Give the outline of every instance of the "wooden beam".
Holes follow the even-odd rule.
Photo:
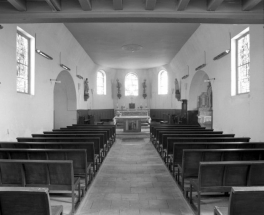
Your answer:
[[[208,0],[207,10],[210,11],[214,11],[218,8],[216,7],[219,7],[224,0]]]
[[[244,11],[248,11],[255,7],[256,5],[262,1],[263,0],[243,0],[242,5],[242,10]]]
[[[52,10],[53,11],[61,11],[61,4],[60,0],[45,0],[48,4]]]
[[[26,4],[25,0],[8,0],[8,2],[14,6],[18,11],[26,11],[27,7],[26,9]]]
[[[13,11],[2,13],[0,15],[1,24],[22,23],[99,23],[103,22],[110,23],[156,23],[194,23],[229,24],[263,24],[263,13],[262,11],[251,13],[245,11],[235,12],[209,12],[207,11],[203,12],[199,11],[195,12],[193,11],[189,12],[183,11],[182,13],[168,12],[155,12],[147,13],[144,11],[140,12],[112,11],[102,13],[101,11],[93,11],[93,13],[88,13],[82,10],[78,11],[74,10],[76,11],[60,12],[56,13],[52,12],[23,12]]]
[[[92,10],[92,8],[91,1],[89,0],[79,0],[79,2],[81,6],[84,11],[88,11]]]
[[[146,0],[146,5],[145,9],[148,10],[154,10],[156,5],[156,1],[158,0]]]
[[[123,0],[113,0],[113,6],[115,10],[123,10]]]
[[[178,5],[177,9],[178,11],[182,11],[185,10],[188,5],[190,0],[178,0]]]

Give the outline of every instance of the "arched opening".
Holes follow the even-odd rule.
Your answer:
[[[77,107],[76,92],[74,82],[69,72],[65,70],[61,72],[60,72],[57,78],[57,80],[61,82],[62,83],[55,83],[54,92],[54,128],[56,129],[67,126],[73,124],[77,123]]]
[[[196,72],[193,78],[190,86],[189,101],[189,110],[196,110],[198,115],[198,123],[202,126],[208,128],[212,128],[213,126],[212,114],[213,112],[213,99],[212,86],[210,81],[209,80],[209,76],[204,71],[200,70],[200,71]]]

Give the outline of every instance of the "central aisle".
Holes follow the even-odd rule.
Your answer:
[[[181,192],[177,186],[169,172],[153,146],[149,141],[148,134],[138,136],[128,135],[123,135],[117,138],[116,142],[111,149],[107,156],[86,196],[76,214],[78,215],[99,214],[119,215],[127,214],[136,215],[140,214],[159,215],[163,214],[184,215],[193,215],[192,211],[184,199]]]

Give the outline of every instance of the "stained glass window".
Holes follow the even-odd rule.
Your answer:
[[[167,94],[168,92],[168,76],[167,71],[163,70],[159,72],[158,79],[158,94],[162,95],[163,94]]]
[[[237,93],[239,94],[246,93],[250,92],[250,77],[249,73],[250,69],[250,34],[248,33],[241,36],[241,37],[237,39],[237,85]]]
[[[98,71],[97,74],[97,94],[100,95],[106,95],[106,76],[104,72],[105,71]]]
[[[17,92],[25,93],[29,93],[29,89],[30,83],[29,84],[30,76],[30,51],[29,53],[30,47],[30,39],[20,32],[18,30],[17,35],[17,45],[16,50],[17,70]]]
[[[138,96],[138,79],[136,75],[132,73],[130,73],[126,75],[125,80],[125,96]]]

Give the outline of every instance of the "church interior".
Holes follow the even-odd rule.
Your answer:
[[[264,140],[264,21],[262,0],[88,0],[0,0],[0,97],[2,101],[0,108],[1,115],[0,128],[1,147],[0,152],[0,207],[5,208],[1,192],[6,192],[3,181],[10,176],[3,176],[4,169],[10,169],[12,164],[6,164],[2,150],[10,143],[14,144],[9,148],[17,148],[15,142],[31,142],[28,137],[38,138],[37,135],[69,127],[90,125],[89,129],[101,131],[104,137],[90,137],[89,142],[99,142],[105,137],[106,144],[93,161],[89,178],[89,186],[72,191],[75,197],[79,195],[79,205],[73,210],[72,196],[60,196],[41,188],[52,206],[63,205],[63,212],[56,213],[52,210],[44,214],[114,214],[202,215],[219,214],[253,215],[262,213],[245,212],[235,213],[230,210],[225,213],[216,212],[215,206],[227,206],[232,203],[231,199],[241,192],[242,186],[235,187],[229,192],[223,189],[221,194],[202,196],[189,190],[197,188],[194,182],[185,189],[179,165],[175,170],[168,152],[169,148],[164,151],[164,139],[159,139],[160,127],[175,128],[174,133],[180,132],[181,128],[203,127],[203,135],[211,134],[216,136],[239,138],[228,142],[252,142],[252,147],[246,144],[245,148],[262,148],[258,160],[264,160],[264,151],[262,144]],[[264,182],[259,182],[262,198],[264,197]],[[78,149],[72,146],[64,150],[65,154],[74,149],[77,153]],[[35,201],[33,197],[22,197],[30,200],[21,202]],[[26,161],[32,162],[29,171],[33,172],[34,161]],[[264,179],[264,173],[259,171],[259,178]],[[7,185],[13,192],[12,183]],[[52,159],[44,164],[51,165]],[[56,150],[50,146],[45,149]],[[255,171],[248,169],[247,174]],[[251,159],[250,165],[256,165]],[[259,195],[254,193],[252,199]],[[20,157],[19,162],[24,164]],[[55,142],[50,136],[51,142]]]

